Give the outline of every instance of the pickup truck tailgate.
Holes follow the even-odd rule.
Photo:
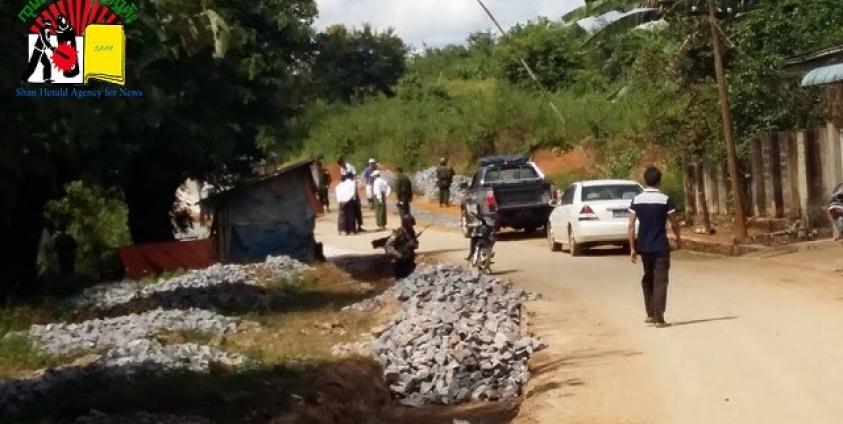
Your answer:
[[[550,200],[549,195],[549,186],[545,181],[535,181],[504,184],[494,187],[494,192],[497,206],[504,209],[510,207],[529,206],[548,205]]]

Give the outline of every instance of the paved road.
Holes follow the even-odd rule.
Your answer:
[[[641,270],[619,254],[605,254],[576,258],[563,253],[551,253],[543,240],[512,240],[498,243],[496,270],[522,287],[545,294],[545,299],[531,306],[533,328],[551,345],[534,361],[535,376],[530,385],[518,421],[528,423],[834,423],[843,422],[843,330],[843,279],[832,275],[777,264],[777,259],[718,259],[679,254],[674,257],[667,318],[675,325],[665,330],[645,326],[639,281]],[[454,230],[433,228],[422,237],[422,253],[455,263],[465,256],[466,240]],[[333,216],[321,219],[316,236],[332,250],[370,252],[369,241],[384,234],[367,234],[355,237],[337,237]]]

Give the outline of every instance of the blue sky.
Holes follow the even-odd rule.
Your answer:
[[[417,49],[422,48],[422,43],[432,46],[440,46],[451,43],[462,43],[471,32],[490,29],[492,25],[475,0],[316,0],[321,13],[316,26],[320,28],[339,23],[355,27],[367,22],[379,28],[393,27],[403,39]],[[541,16],[546,16],[557,19],[567,11],[582,4],[583,0],[486,0],[487,5],[505,27]]]

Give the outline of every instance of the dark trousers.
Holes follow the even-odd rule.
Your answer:
[[[340,203],[339,209],[338,230],[339,232],[349,234],[357,232],[355,213],[356,215],[355,201],[348,201],[350,202]]]
[[[439,202],[440,206],[446,206],[450,205],[450,187],[440,187],[439,190]]]
[[[410,201],[406,199],[399,199],[398,206],[399,213],[402,215],[409,214],[411,214],[411,210]]]
[[[642,279],[642,285],[647,316],[657,320],[663,320],[666,309],[667,293],[669,283],[670,253],[641,253],[644,271],[644,275]]]
[[[318,195],[320,203],[325,207],[326,211],[330,211],[330,202],[329,198],[328,189],[327,187],[320,187],[318,191]]]
[[[358,197],[351,201],[354,207],[354,211],[353,215],[355,226],[355,230],[362,230],[363,224],[362,203]]]

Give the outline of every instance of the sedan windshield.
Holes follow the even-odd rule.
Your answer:
[[[582,189],[582,201],[597,201],[620,200],[631,200],[643,191],[639,185],[624,184],[622,185],[612,185],[584,186]]]

